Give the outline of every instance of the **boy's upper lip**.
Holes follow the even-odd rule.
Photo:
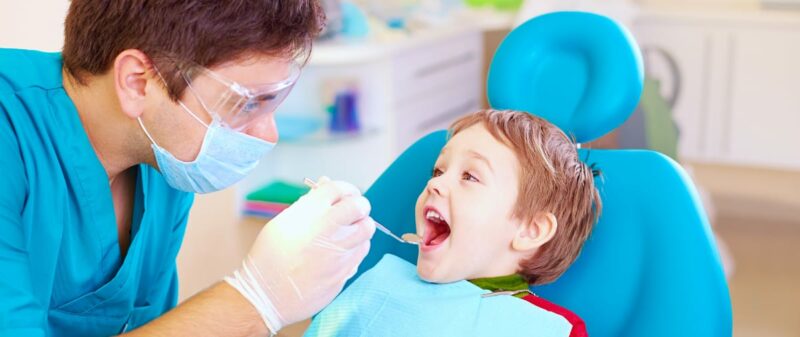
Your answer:
[[[439,214],[442,217],[449,227],[450,223],[449,215],[441,211],[435,206],[431,203],[427,203],[423,208],[422,216],[427,222],[427,214],[429,211],[433,211]]]

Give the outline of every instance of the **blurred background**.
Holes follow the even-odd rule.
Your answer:
[[[486,106],[484,87],[487,66],[499,42],[514,27],[535,16],[556,10],[584,10],[608,15],[628,27],[643,49],[646,73],[645,90],[637,110],[624,126],[589,146],[596,148],[646,148],[660,151],[679,161],[693,178],[701,194],[719,244],[730,289],[734,316],[734,336],[800,336],[800,206],[800,0],[325,0],[329,27],[314,47],[310,60],[292,94],[279,111],[280,143],[252,176],[229,190],[197,197],[179,259],[182,300],[220,280],[237,265],[263,224],[304,191],[298,184],[306,177],[326,176],[351,181],[365,190],[400,152],[427,132],[443,128],[459,116]],[[3,1],[0,5],[0,47],[60,51],[68,0]],[[292,336],[303,330],[302,324],[281,333]]]

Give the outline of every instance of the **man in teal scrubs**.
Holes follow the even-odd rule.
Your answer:
[[[366,200],[352,184],[321,179],[318,186],[265,226],[242,264],[230,277],[176,307],[177,287],[175,260],[181,244],[194,193],[212,192],[230,186],[252,170],[278,139],[273,113],[297,79],[300,67],[294,61],[306,55],[325,18],[315,0],[262,1],[258,0],[215,1],[72,0],[65,24],[65,40],[63,53],[0,49],[0,336],[104,336],[120,334],[135,336],[250,336],[274,334],[284,326],[310,317],[334,299],[367,253],[374,227]]]

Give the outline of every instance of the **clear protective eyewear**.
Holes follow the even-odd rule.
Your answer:
[[[188,88],[203,107],[213,118],[218,118],[225,126],[240,132],[250,124],[275,111],[288,95],[296,82],[300,74],[300,66],[294,62],[290,62],[289,73],[285,79],[279,81],[252,86],[244,86],[234,81],[229,80],[214,72],[202,66],[193,66],[180,72],[187,84]]]

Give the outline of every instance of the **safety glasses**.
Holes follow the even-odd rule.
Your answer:
[[[229,80],[214,72],[202,66],[193,66],[179,71],[188,85],[188,89],[211,116],[220,120],[225,126],[238,131],[244,129],[250,124],[275,111],[288,95],[296,82],[300,74],[300,66],[292,61],[289,68],[288,76],[281,81],[246,87],[234,81]]]

